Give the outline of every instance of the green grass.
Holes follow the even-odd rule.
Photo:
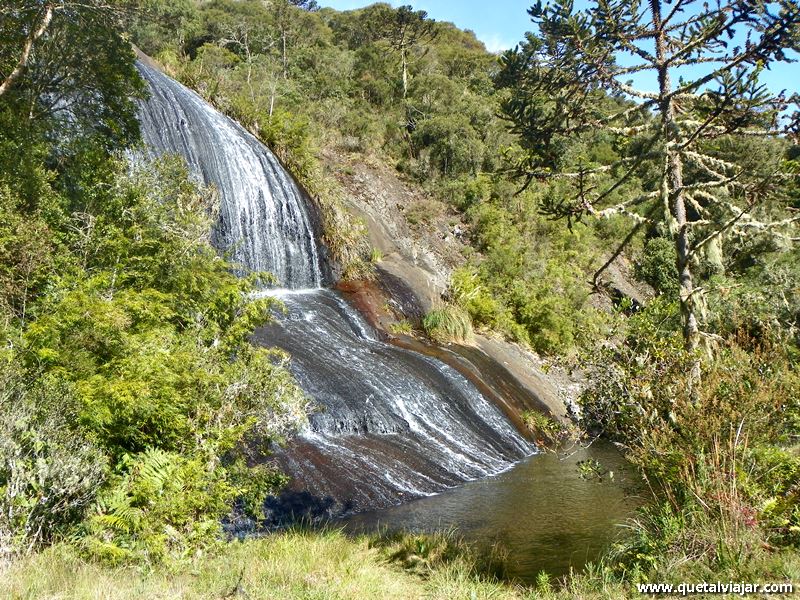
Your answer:
[[[574,573],[564,581],[556,581],[541,573],[534,586],[525,587],[499,581],[507,556],[495,550],[478,554],[451,532],[431,535],[396,534],[351,538],[339,531],[311,531],[297,530],[222,545],[219,551],[160,566],[110,566],[81,559],[70,546],[59,545],[11,563],[0,563],[0,598],[12,600],[143,600],[294,599],[319,599],[440,600],[461,599],[531,600],[612,599],[619,600],[641,598],[632,582],[621,582],[612,568],[589,565],[582,573]],[[750,566],[749,576],[753,582],[799,580],[800,558],[795,552],[764,552]],[[656,572],[641,581],[662,582],[717,580],[719,574],[693,570],[688,563],[674,573]]]
[[[412,335],[414,330],[413,329],[413,325],[406,319],[393,323],[389,324],[389,329],[392,333],[397,334]]]
[[[545,448],[555,448],[558,444],[577,434],[575,426],[560,422],[553,418],[537,411],[524,411],[521,416],[525,425],[534,436],[534,438],[539,446]]]
[[[461,308],[453,305],[442,305],[431,310],[423,319],[423,327],[430,338],[437,343],[444,344],[455,342],[471,342],[473,338],[473,331],[472,324],[469,314]]]

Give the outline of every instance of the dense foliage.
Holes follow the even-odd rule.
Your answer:
[[[284,481],[281,475],[248,459],[244,450],[267,452],[269,442],[287,433],[304,418],[305,398],[287,371],[285,355],[250,346],[246,336],[269,317],[272,301],[249,298],[258,277],[238,278],[208,243],[214,196],[191,182],[180,160],[152,162],[120,153],[138,138],[135,100],[144,94],[131,49],[120,35],[115,15],[89,4],[57,11],[45,33],[37,41],[24,72],[5,93],[0,104],[0,320],[2,334],[0,392],[0,554],[32,549],[68,537],[88,552],[115,560],[132,557],[149,560],[191,552],[219,538],[221,520],[238,500],[243,510],[259,515],[259,498]],[[89,61],[84,60],[86,46],[98,48]],[[15,39],[4,40],[3,51],[11,53]],[[30,15],[22,10],[11,15],[23,19]]]

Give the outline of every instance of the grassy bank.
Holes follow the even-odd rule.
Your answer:
[[[0,597],[19,599],[106,599],[113,600],[153,598],[185,599],[254,598],[379,598],[383,599],[438,598],[516,598],[522,596],[515,589],[499,583],[482,582],[473,576],[467,559],[453,557],[447,564],[423,573],[419,563],[412,560],[404,566],[389,559],[397,546],[377,548],[366,538],[351,539],[338,532],[309,533],[289,532],[262,538],[227,544],[217,553],[158,568],[110,567],[82,560],[67,546],[54,546],[43,552],[5,567],[0,573]]]
[[[110,566],[84,560],[70,546],[56,545],[34,555],[0,567],[0,597],[10,599],[109,600],[160,599],[191,600],[233,598],[250,599],[453,599],[544,600],[641,598],[633,581],[622,581],[613,567],[589,565],[586,570],[556,582],[541,574],[534,586],[525,587],[497,580],[496,573],[502,571],[502,555],[479,555],[449,534],[424,536],[407,534],[385,537],[349,537],[338,531],[293,531],[221,545],[215,552],[155,567],[133,566]],[[796,553],[764,551],[758,560],[750,561],[751,582],[800,580],[800,558]],[[718,576],[685,566],[681,569],[654,573],[640,581],[645,582],[717,581]]]
[[[614,581],[607,570],[590,568],[587,573],[571,577],[563,586],[542,576],[534,587],[524,587],[500,581],[487,572],[497,566],[497,557],[480,556],[448,534],[425,536],[406,534],[386,538],[364,537],[351,538],[338,531],[315,532],[292,531],[260,538],[225,544],[214,553],[155,567],[109,566],[80,559],[70,546],[57,545],[37,554],[0,567],[0,597],[16,600],[30,599],[89,600],[137,600],[152,599],[191,600],[232,598],[249,599],[435,599],[562,600],[580,598],[638,598],[634,586]]]

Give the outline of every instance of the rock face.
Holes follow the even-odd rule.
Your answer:
[[[447,210],[443,204],[427,197],[420,191],[400,180],[397,174],[384,166],[349,160],[329,149],[323,155],[328,167],[347,191],[345,198],[351,211],[366,221],[371,245],[382,253],[379,268],[391,277],[401,280],[413,291],[423,312],[428,312],[445,291],[453,269],[464,262],[462,251],[464,244],[459,240],[466,228],[457,215]]]
[[[379,284],[385,300],[368,299],[361,302],[372,322],[385,329],[391,325],[393,317],[379,308],[387,304],[395,315],[417,324],[423,315],[441,300],[453,270],[464,263],[465,236],[469,227],[444,204],[426,196],[424,192],[401,180],[396,173],[384,165],[367,163],[329,149],[323,155],[329,169],[346,189],[349,208],[366,222],[372,245],[381,251],[383,257],[378,266]],[[519,405],[518,410],[541,410],[562,421],[568,420],[581,389],[581,380],[554,366],[546,365],[544,360],[529,350],[495,336],[477,334],[475,338],[476,349],[508,372],[538,402]],[[472,362],[480,362],[479,356],[473,353]]]
[[[319,287],[323,280],[322,248],[317,241],[306,197],[269,151],[252,136],[187,89],[151,67],[139,65],[153,92],[140,111],[144,139],[153,153],[177,153],[185,158],[192,173],[218,188],[222,204],[213,242],[249,269],[273,271],[284,290],[264,290],[280,298],[288,310],[276,316],[275,323],[254,332],[253,340],[265,346],[284,348],[292,357],[291,370],[304,390],[320,409],[309,418],[310,427],[277,452],[282,467],[294,480],[294,492],[313,510],[323,507],[328,512],[374,508],[433,493],[465,481],[500,473],[536,450],[505,413],[464,374],[434,356],[385,343],[379,334],[337,291]],[[297,503],[283,498],[273,510],[297,510]],[[446,280],[447,273],[434,270],[434,274]]]

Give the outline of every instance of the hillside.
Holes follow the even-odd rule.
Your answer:
[[[636,15],[622,2],[592,4],[582,13],[562,1],[530,10],[532,34],[502,56],[491,55],[473,33],[432,19],[423,11],[381,3],[343,13],[305,0],[209,0],[41,3],[18,0],[0,9],[0,572],[0,592],[12,597],[393,597],[635,597],[638,582],[714,581],[800,582],[800,380],[797,369],[800,316],[800,159],[795,91],[775,95],[758,81],[761,71],[797,55],[800,9],[789,1],[743,15],[732,6],[688,2],[690,13],[653,2]],[[397,499],[398,473],[413,475],[418,496],[505,470],[537,448],[562,453],[600,439],[614,443],[649,489],[646,504],[597,563],[556,581],[544,572],[526,587],[505,580],[503,547],[475,548],[450,534],[353,536],[310,528],[230,543],[225,531],[269,522],[265,500],[286,489],[293,446],[320,458],[304,476],[338,474],[330,489],[365,480],[374,468],[375,490]],[[160,109],[176,109],[178,94],[227,135],[225,148],[185,142],[202,127],[175,111],[162,122],[201,159],[152,153]],[[165,91],[155,104],[136,57],[198,93]],[[612,486],[614,473],[586,460],[575,477]],[[655,68],[654,91],[639,92],[626,76]],[[265,251],[273,252],[281,277],[262,271]],[[244,180],[263,207],[230,191]],[[730,49],[724,38],[750,30],[749,43]],[[199,178],[232,165],[234,176]],[[626,53],[639,58],[638,67],[616,59]],[[320,408],[309,388],[331,404]]]

